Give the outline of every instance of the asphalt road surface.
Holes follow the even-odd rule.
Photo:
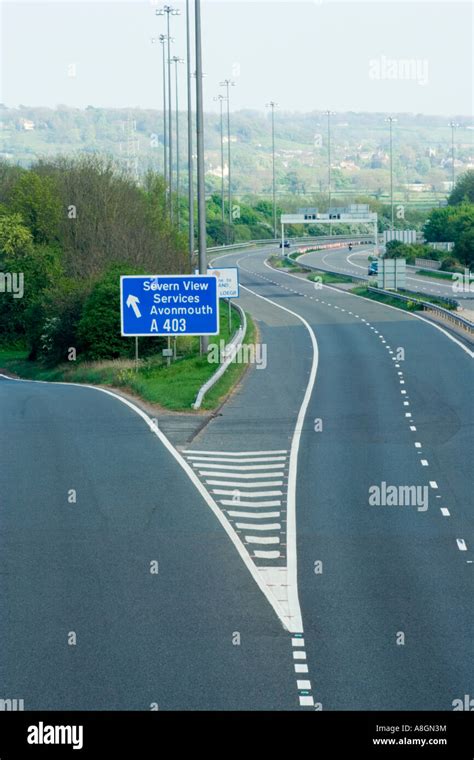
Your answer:
[[[216,416],[178,454],[137,412],[113,396],[91,388],[0,379],[0,418],[4,441],[0,470],[1,548],[1,634],[0,676],[5,698],[24,698],[26,709],[149,709],[155,702],[160,709],[451,710],[453,701],[473,692],[473,570],[472,461],[474,449],[473,354],[445,332],[410,314],[267,268],[264,252],[237,253],[218,259],[240,267],[243,307],[254,316],[265,353],[256,356],[241,384]],[[401,507],[389,504],[382,483],[397,491],[411,487],[412,503]],[[382,489],[378,505],[369,502],[373,488]],[[158,574],[150,572],[151,562],[158,562]]]

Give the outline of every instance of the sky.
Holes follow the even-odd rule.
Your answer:
[[[467,2],[380,0],[371,2],[328,0],[258,0],[202,0],[203,59],[205,110],[217,110],[216,96],[224,91],[218,83],[228,77],[236,82],[231,91],[231,109],[263,109],[270,100],[276,101],[282,110],[307,112],[316,110],[421,113],[451,116],[472,115],[472,6]],[[0,101],[9,106],[73,106],[162,108],[161,45],[150,40],[166,30],[166,19],[154,13],[164,3],[153,0],[102,0],[50,0],[1,0]],[[172,3],[182,14],[171,18],[172,54],[185,58],[185,2]],[[181,64],[179,79],[181,102],[184,109],[185,66]]]

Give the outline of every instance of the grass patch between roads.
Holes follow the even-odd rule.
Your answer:
[[[90,362],[70,362],[52,368],[38,362],[28,361],[26,348],[20,345],[0,347],[0,367],[24,379],[69,382],[110,386],[130,392],[144,400],[172,411],[190,411],[199,389],[215,372],[219,365],[208,362],[207,357],[199,355],[199,339],[195,337],[182,337],[177,339],[177,349],[178,359],[168,367],[160,354],[140,360],[137,372],[134,360],[126,359]],[[201,409],[211,410],[220,405],[244,373],[246,365],[232,363],[221,378],[205,397]],[[240,325],[240,316],[232,309],[231,331],[228,326],[228,303],[220,303],[220,335],[209,337],[209,343],[228,342]],[[248,314],[245,341],[250,344],[255,341],[255,327]]]
[[[398,298],[368,290],[366,286],[358,286],[349,291],[354,294],[362,296],[366,298],[388,304],[407,311],[417,311],[423,309],[422,301],[425,301],[449,310],[455,310],[456,308],[453,304],[432,296],[427,299],[412,297],[409,301],[399,300]]]
[[[448,272],[436,270],[431,271],[427,272],[426,270],[417,270],[416,274],[424,277],[431,278],[441,279],[453,282],[453,278],[454,274],[464,274],[460,271],[452,272]]]

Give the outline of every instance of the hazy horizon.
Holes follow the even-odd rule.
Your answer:
[[[237,82],[231,91],[231,111],[264,111],[267,102],[276,99],[283,113],[308,113],[328,109],[338,112],[420,114],[469,118],[472,113],[472,75],[471,4],[463,2],[370,2],[327,0],[314,2],[205,0],[202,5],[204,92],[205,111],[216,112],[219,105],[212,99],[225,90],[218,83],[228,77]],[[116,0],[55,2],[8,0],[2,4],[1,100],[11,108],[23,104],[39,107],[77,107],[162,109],[161,46],[150,41],[166,30],[166,19],[154,13],[163,4],[152,1],[122,2]],[[171,17],[172,55],[186,56],[184,2],[172,3],[183,12],[180,17]],[[186,66],[179,66],[180,105],[185,107]]]

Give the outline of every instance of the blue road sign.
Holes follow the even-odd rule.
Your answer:
[[[121,336],[217,335],[219,331],[218,283],[216,276],[187,275],[143,276],[121,276]]]

